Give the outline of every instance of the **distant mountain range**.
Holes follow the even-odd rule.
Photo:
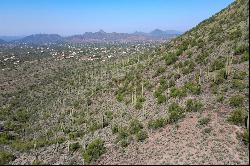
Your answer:
[[[105,31],[101,30],[97,32],[85,32],[84,34],[68,36],[69,37],[63,37],[57,34],[36,34],[28,36],[22,38],[18,38],[7,42],[11,43],[25,43],[34,44],[55,43],[60,43],[64,42],[75,43],[96,42],[107,42],[112,41],[125,42],[136,41],[163,40],[167,40],[171,38],[173,38],[183,33],[178,31],[173,30],[169,30],[163,31],[159,29],[156,29],[149,33],[141,32],[127,33],[118,33],[114,32],[110,33],[106,33]],[[1,43],[5,43],[6,39],[5,41],[1,40],[0,42]],[[1,39],[1,35],[0,38]]]

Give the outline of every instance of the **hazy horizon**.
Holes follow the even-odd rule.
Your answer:
[[[145,32],[149,32],[155,29],[168,30],[174,30],[184,32],[195,26],[200,22],[218,12],[229,5],[234,0],[220,0],[222,1],[212,0],[201,1],[199,0],[188,0],[190,1],[178,0],[173,1],[167,0],[121,0],[117,1],[111,0],[86,0],[82,1],[76,0],[72,1],[66,0],[52,0],[54,1],[46,0],[41,1],[29,0],[0,0],[0,36],[25,36],[33,34],[58,34],[62,36],[68,36],[76,34],[82,34],[86,32],[96,32],[101,29],[109,33],[113,32],[122,33],[132,33],[136,31]]]

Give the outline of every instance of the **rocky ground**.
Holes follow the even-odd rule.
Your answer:
[[[143,143],[131,143],[126,150],[112,146],[108,148],[108,152],[100,158],[97,164],[110,164],[114,165],[116,164],[120,165],[129,164],[181,164],[243,164],[249,164],[249,155],[248,148],[237,139],[237,135],[241,129],[235,125],[230,125],[224,122],[223,114],[229,110],[221,108],[216,111],[207,110],[200,114],[198,113],[193,113],[187,116],[178,126],[168,125],[164,128],[150,134],[148,139]],[[209,113],[211,117],[211,121],[205,126],[200,126],[198,122],[199,117],[207,116]],[[206,133],[206,130],[211,130],[211,133]]]

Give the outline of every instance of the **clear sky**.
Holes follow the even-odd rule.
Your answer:
[[[101,29],[107,32],[126,32],[131,33],[137,30],[138,31],[148,32],[158,28],[164,30],[174,30],[185,31],[193,27],[203,20],[218,12],[234,1],[235,0],[0,0],[0,35],[26,35],[38,33],[56,33],[62,35],[81,34],[87,31],[95,32]]]

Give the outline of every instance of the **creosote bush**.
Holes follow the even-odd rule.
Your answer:
[[[90,163],[97,160],[100,156],[106,152],[106,147],[105,149],[104,142],[100,139],[96,139],[94,140],[89,144],[88,144],[86,148],[83,152],[83,156],[84,160],[86,163]]]
[[[238,107],[243,106],[244,100],[244,96],[238,95],[234,95],[236,96],[232,96],[229,100],[230,107],[231,106]]]
[[[148,135],[146,131],[142,130],[140,131],[137,133],[136,132],[136,137],[137,141],[141,141],[142,142],[149,137],[148,136]]]
[[[159,119],[150,120],[148,123],[148,128],[155,129],[157,129],[163,127],[166,123],[167,122],[165,118],[157,118]]]
[[[186,105],[186,111],[191,111],[189,112],[193,111],[194,112],[201,111],[203,104],[200,102],[195,100],[189,99],[188,98]]]
[[[142,128],[143,130],[143,126],[141,122],[137,119],[133,119],[130,123],[129,127],[129,131],[131,134],[135,134],[138,133]]]
[[[4,151],[1,150],[0,153],[0,165],[8,164],[9,162],[15,159],[15,156],[11,153]]]
[[[227,120],[232,123],[236,125],[244,125],[246,117],[247,117],[247,115],[246,111],[242,108],[238,108],[234,110],[230,115]]]
[[[181,107],[176,103],[172,103],[171,105],[170,103],[168,110],[170,114],[169,115],[169,120],[171,123],[176,122],[180,119],[184,117],[185,116],[183,108]]]

